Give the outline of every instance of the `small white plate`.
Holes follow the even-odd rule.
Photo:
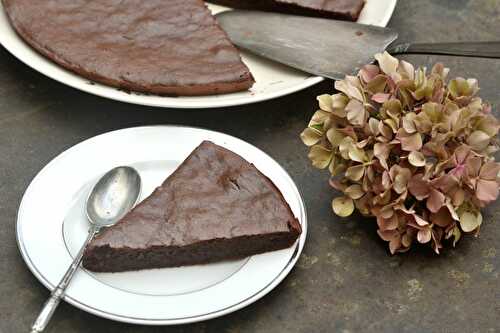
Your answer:
[[[150,106],[176,108],[207,108],[222,107],[254,103],[279,97],[301,90],[321,82],[323,78],[314,76],[295,70],[283,65],[243,52],[243,59],[255,77],[256,83],[249,91],[211,96],[189,97],[165,97],[124,92],[112,87],[92,82],[69,71],[55,64],[35,51],[20,38],[11,27],[3,9],[2,1],[0,1],[0,43],[11,53],[20,60],[34,69],[51,78],[83,91],[100,96],[124,102]],[[367,0],[358,22],[380,26],[386,26],[393,13],[397,0]],[[226,10],[226,7],[208,4],[209,8],[215,13]]]
[[[146,196],[179,166],[191,151],[204,140],[210,140],[235,152],[252,163],[275,183],[282,193],[302,225],[303,233],[294,246],[288,249],[257,255],[241,260],[207,265],[138,271],[134,272],[99,274],[80,269],[71,283],[65,297],[66,301],[83,310],[110,319],[138,324],[165,325],[188,323],[214,318],[237,310],[254,302],[266,294],[282,281],[296,263],[305,242],[307,230],[306,212],[303,201],[292,179],[278,163],[259,149],[239,139],[225,134],[196,128],[172,126],[150,126],[120,130],[97,136],[74,146],[61,154],[44,167],[33,180],[24,194],[18,213],[17,228],[17,238],[19,249],[30,270],[46,287],[52,290],[67,269],[86,236],[88,225],[84,212],[84,202],[92,186],[103,173],[112,168],[121,165],[131,165],[140,172],[143,182],[142,199]]]

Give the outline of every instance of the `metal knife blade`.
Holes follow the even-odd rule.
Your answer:
[[[373,61],[374,54],[382,52],[397,38],[398,34],[391,29],[348,22],[256,11],[234,10],[223,12],[216,15],[219,23],[234,44],[253,53],[304,71],[313,74],[333,79],[343,79],[346,74],[353,74],[363,65]]]

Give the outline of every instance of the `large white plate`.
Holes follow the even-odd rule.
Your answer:
[[[84,212],[84,201],[93,184],[107,170],[120,165],[132,165],[140,172],[143,182],[143,199],[173,171],[202,140],[210,140],[237,153],[252,163],[273,181],[283,194],[302,226],[304,232],[294,246],[287,249],[254,256],[242,260],[207,265],[107,274],[92,273],[82,269],[78,271],[65,296],[66,301],[81,309],[106,318],[132,323],[159,325],[179,324],[205,320],[226,314],[248,305],[265,295],[284,279],[296,262],[303,248],[307,231],[306,213],[303,201],[293,181],[279,164],[259,149],[235,137],[207,130],[172,126],[152,126],[118,130],[89,139],[65,151],[44,167],[31,183],[25,193],[19,208],[17,224],[17,241],[22,255],[30,270],[51,291],[63,275],[86,236],[88,226]]]
[[[0,43],[11,53],[26,64],[49,77],[80,90],[100,96],[120,101],[136,104],[160,107],[181,108],[211,108],[247,104],[271,99],[282,96],[304,89],[322,81],[322,77],[316,77],[264,59],[243,52],[243,59],[250,69],[256,79],[256,83],[250,91],[212,96],[192,97],[165,97],[132,93],[130,94],[105,85],[92,83],[88,80],[64,69],[50,61],[36,52],[19,37],[11,27],[3,9],[2,1],[0,1]],[[359,20],[360,23],[382,26],[386,26],[393,12],[397,0],[367,0]],[[219,12],[228,8],[209,4],[210,9],[215,13]]]

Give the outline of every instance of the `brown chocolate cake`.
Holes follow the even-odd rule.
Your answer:
[[[187,159],[147,198],[137,206],[115,225],[99,233],[85,252],[82,265],[89,270],[100,272],[116,272],[132,270],[200,264],[244,257],[256,254],[290,247],[300,235],[301,227],[279,190],[271,181],[252,165],[236,154],[211,142],[205,141],[191,153]]]
[[[347,20],[352,21],[357,21],[361,11],[363,9],[365,0],[207,0],[210,2],[235,8],[271,11],[300,15]]]
[[[233,92],[248,89],[255,82],[249,70],[241,61],[239,53],[219,26],[202,0],[43,0],[2,0],[11,23],[20,36],[35,49],[56,63],[89,79],[119,88],[149,93],[171,95],[204,95]]]

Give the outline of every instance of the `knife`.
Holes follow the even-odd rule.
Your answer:
[[[216,14],[219,23],[234,44],[253,53],[315,75],[333,79],[343,79],[346,74],[354,74],[363,64],[374,62],[374,55],[385,50],[392,54],[435,54],[493,58],[500,58],[500,42],[417,43],[395,44],[398,34],[393,29],[336,20],[306,17],[257,11],[233,10]]]

